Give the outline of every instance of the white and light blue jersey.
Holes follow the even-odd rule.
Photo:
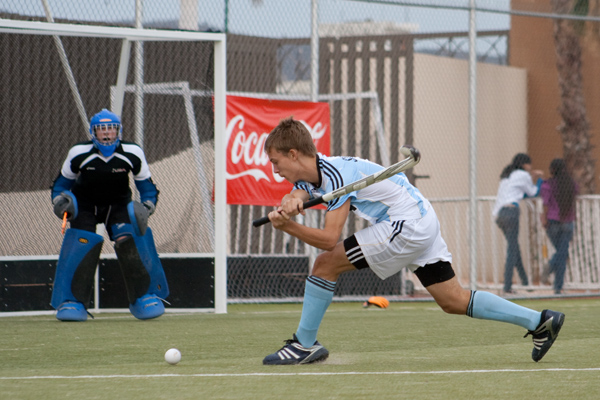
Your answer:
[[[431,203],[408,181],[405,173],[399,173],[393,177],[333,200],[327,203],[327,211],[337,209],[349,199],[351,203],[351,211],[373,224],[384,221],[394,221],[419,219],[426,215]],[[355,157],[329,157],[318,153],[317,160],[320,180],[317,186],[309,182],[299,181],[294,185],[294,189],[305,190],[313,199],[327,193],[333,191],[383,169],[383,167],[373,162]]]

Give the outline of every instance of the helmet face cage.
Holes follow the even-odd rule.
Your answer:
[[[111,145],[120,139],[120,129],[121,125],[115,121],[111,123],[103,123],[97,124],[92,126],[92,131],[94,136],[101,144],[106,145]],[[108,131],[114,129],[116,134],[114,139],[112,141],[108,141],[103,138],[102,139],[97,136],[98,132],[103,132]]]
[[[113,154],[120,142],[122,135],[122,126],[119,117],[115,114],[104,108],[102,111],[92,117],[90,124],[90,133],[93,144],[105,157],[109,157]],[[116,129],[116,136],[114,140],[110,141],[105,141],[104,138],[99,139],[96,133],[110,130],[112,129]]]

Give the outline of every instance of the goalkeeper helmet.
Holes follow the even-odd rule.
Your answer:
[[[93,116],[90,122],[90,135],[95,147],[101,152],[103,156],[108,157],[112,155],[118,146],[122,137],[122,127],[120,117],[106,109],[104,109]],[[114,132],[114,135],[110,134]]]

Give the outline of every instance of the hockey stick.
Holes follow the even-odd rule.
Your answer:
[[[64,212],[63,216],[61,232],[64,236],[66,227],[67,221],[67,212]]]
[[[420,160],[420,154],[419,150],[411,146],[403,146],[399,151],[407,157],[399,162],[377,172],[338,189],[303,203],[303,208],[306,209],[332,200],[355,191],[362,189],[375,183],[380,182],[415,166]],[[258,227],[270,222],[268,215],[259,219],[253,221],[253,226]]]

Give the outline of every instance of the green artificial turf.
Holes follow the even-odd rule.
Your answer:
[[[531,361],[532,337],[522,338],[526,330],[513,325],[444,314],[434,303],[392,303],[388,309],[364,308],[358,303],[333,303],[327,312],[318,339],[331,353],[324,363],[298,366],[262,366],[263,357],[279,349],[296,330],[301,310],[301,304],[230,305],[227,314],[167,314],[155,320],[138,321],[129,314],[97,314],[95,319],[82,323],[59,322],[51,315],[0,318],[0,399],[382,399],[528,399],[545,397],[559,399],[600,399],[600,299],[571,299],[518,301],[522,305],[538,310],[549,308],[565,312],[566,320],[558,340],[541,362]],[[172,346],[182,351],[182,362],[173,366],[164,361],[164,353]]]

